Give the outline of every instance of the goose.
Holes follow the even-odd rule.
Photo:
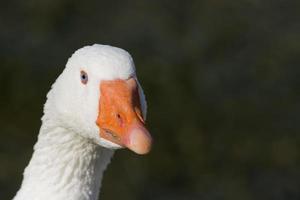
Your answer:
[[[23,174],[23,179],[20,189],[12,200],[94,200],[98,199],[102,176],[116,149],[127,148],[138,154],[146,154],[151,150],[152,139],[145,125],[147,107],[144,93],[136,75],[134,62],[130,54],[125,50],[107,45],[94,44],[90,46],[86,46],[76,51],[68,60],[65,68],[61,74],[56,80],[47,95],[47,99],[44,108],[42,123],[32,157]]]

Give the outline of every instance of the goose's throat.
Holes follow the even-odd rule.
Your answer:
[[[111,150],[101,147],[86,140],[76,134],[61,128],[56,128],[49,132],[45,133],[42,127],[39,139],[35,146],[32,158],[24,173],[24,178],[22,186],[15,199],[20,199],[24,200],[29,199],[53,199],[58,200],[62,199],[83,200],[97,200],[101,183],[102,175],[108,164],[113,154],[113,150]],[[24,193],[28,196],[23,197]]]

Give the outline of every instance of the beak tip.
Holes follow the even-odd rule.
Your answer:
[[[143,127],[137,127],[139,128],[134,128],[131,132],[129,136],[129,140],[127,146],[126,144],[127,148],[128,148],[138,154],[142,155],[146,154],[150,152],[152,143],[152,139],[148,131]]]

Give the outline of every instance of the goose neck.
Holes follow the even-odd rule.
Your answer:
[[[22,199],[23,200],[47,199],[60,200],[70,199],[75,200],[96,200],[98,197],[102,177],[103,173],[110,161],[113,154],[113,150],[107,149],[99,146],[71,131],[59,127],[51,128],[42,126],[37,142],[34,148],[34,152],[30,162],[24,172],[24,177],[22,185],[14,200]]]

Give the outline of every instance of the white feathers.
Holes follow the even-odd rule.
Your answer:
[[[83,47],[75,52],[69,59],[63,72],[53,85],[52,89],[47,96],[48,100],[46,104],[44,112],[47,118],[55,119],[60,125],[76,132],[102,146],[110,148],[120,148],[120,146],[103,139],[99,137],[99,129],[95,123],[98,113],[99,96],[101,80],[127,79],[131,77],[136,77],[135,72],[135,67],[132,58],[129,53],[122,49],[110,46],[95,44],[95,45]],[[80,77],[81,71],[85,71],[88,76],[88,80],[87,84],[82,84]],[[140,87],[141,103],[144,106],[144,98]],[[51,112],[50,116],[48,118],[47,115]]]
[[[76,68],[87,69],[87,73],[91,73],[97,76],[98,79],[103,80],[122,79],[126,79],[130,77],[135,75],[135,69],[134,64],[132,58],[128,52],[122,49],[106,45],[96,44],[92,46],[87,46],[80,49],[75,52],[68,61],[67,66],[66,64],[66,69],[71,68]]]
[[[102,175],[113,154],[113,149],[121,147],[99,137],[99,128],[95,123],[98,115],[100,92],[100,85],[102,80],[125,79],[132,77],[136,78],[134,63],[129,53],[122,49],[105,45],[96,45],[83,47],[75,52],[69,59],[63,72],[56,80],[47,96],[47,101],[44,107],[44,115],[42,119],[42,126],[34,149],[34,153],[30,162],[24,173],[24,177],[21,188],[14,199],[15,200],[96,200],[98,196]],[[146,118],[146,102],[142,89],[139,84],[139,91],[143,114]],[[82,84],[80,76],[82,70],[86,72],[88,76],[88,80],[87,84]]]

